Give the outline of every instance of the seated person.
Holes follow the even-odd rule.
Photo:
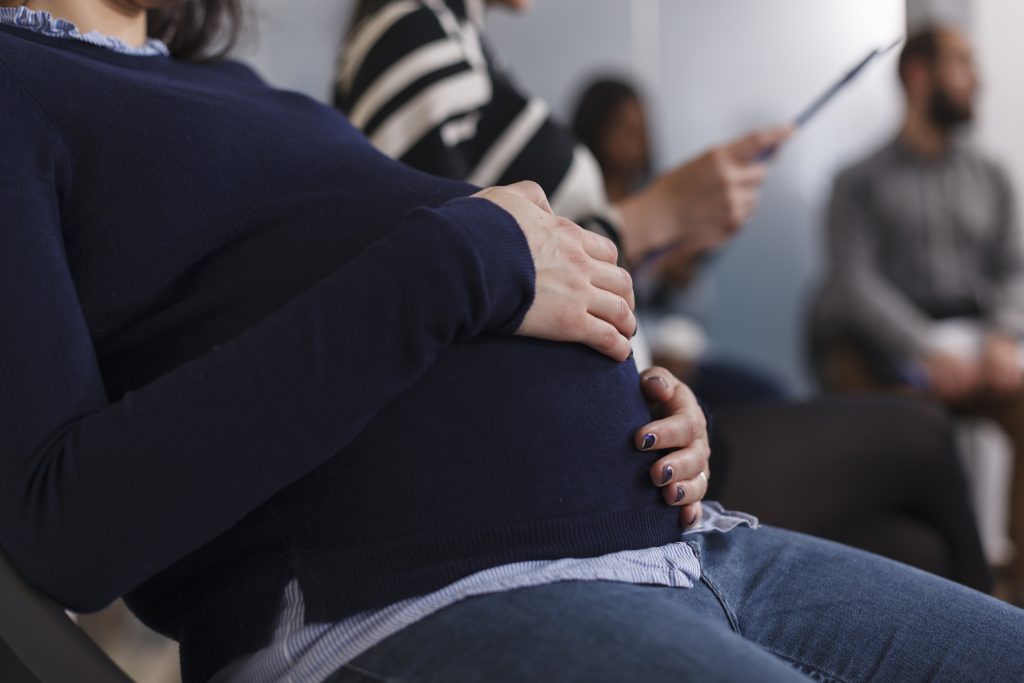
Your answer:
[[[816,342],[823,381],[832,389],[849,390],[891,387],[920,391],[960,413],[992,417],[1008,432],[1016,452],[1011,535],[1021,553],[1011,572],[1011,590],[1024,600],[1024,509],[1024,369],[1021,340],[1024,330],[1024,246],[1011,187],[1005,174],[957,133],[971,120],[978,81],[970,44],[959,30],[945,27],[923,30],[908,40],[900,58],[899,71],[908,106],[900,135],[876,153],[842,173],[835,183],[827,233],[829,268],[815,311]]]
[[[634,321],[628,284],[609,242],[554,216],[535,184],[484,190],[422,174],[379,155],[339,114],[300,95],[272,90],[249,70],[209,52],[210,41],[232,32],[239,3],[207,0],[198,13],[177,1],[31,0],[0,11],[0,216],[0,313],[9,326],[0,349],[0,544],[29,578],[68,608],[94,610],[122,593],[147,625],[180,641],[185,683],[214,680],[366,681],[679,680],[1015,680],[1024,676],[1024,612],[959,585],[862,552],[768,527],[709,503],[706,515],[681,536],[679,506],[703,497],[707,431],[685,388],[661,370],[639,376],[628,355]],[[640,386],[649,386],[673,416],[653,423]]]
[[[613,182],[609,198],[594,154],[551,115],[544,101],[522,92],[485,37],[485,13],[494,4],[520,9],[529,4],[516,0],[449,0],[443,1],[359,0],[338,66],[336,102],[381,151],[425,172],[480,184],[535,179],[551,199],[554,210],[620,242],[624,265],[643,263],[645,253],[669,248],[671,259],[691,259],[732,236],[752,212],[767,167],[757,153],[781,143],[790,132],[786,126],[712,149],[644,184]],[[716,462],[711,494],[732,506],[756,511],[767,523],[859,546],[986,591],[991,583],[947,419],[924,402],[883,397],[723,406],[712,404]],[[700,385],[703,397],[722,392],[720,380]],[[811,501],[807,490],[819,491]]]

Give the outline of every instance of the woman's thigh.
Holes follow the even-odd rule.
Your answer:
[[[466,599],[411,626],[363,654],[330,679],[333,683],[364,683],[372,681],[457,683],[483,681],[498,683],[553,681],[591,683],[635,681],[644,683],[723,682],[806,682],[809,678],[735,634],[716,596],[704,584],[686,589],[592,581],[559,583]]]
[[[727,534],[705,534],[696,538],[705,577],[721,595],[743,637],[827,681],[1024,681],[1024,611],[962,586],[878,556],[827,541],[769,527],[754,530],[739,528]]]

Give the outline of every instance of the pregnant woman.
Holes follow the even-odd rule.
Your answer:
[[[238,6],[224,1],[33,0],[0,11],[0,312],[6,325],[0,358],[0,543],[31,580],[70,608],[92,610],[122,594],[147,625],[180,641],[185,681],[809,680],[1015,680],[1024,675],[1024,613],[969,589],[839,545],[769,528],[709,503],[702,519],[680,516],[680,507],[700,500],[706,484],[706,430],[685,389],[661,370],[638,376],[626,341],[635,328],[628,282],[609,243],[554,217],[534,185],[484,190],[425,175],[381,156],[335,112],[298,95],[273,90],[237,63],[209,57],[208,41],[230,31]],[[641,386],[671,416],[653,424]]]

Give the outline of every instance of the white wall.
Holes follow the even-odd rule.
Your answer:
[[[1014,178],[1019,204],[1024,200],[1024,91],[1022,87],[1021,68],[1024,63],[1024,43],[1021,38],[1021,32],[1024,27],[1024,3],[1018,1],[998,0],[974,0],[972,7],[972,29],[983,80],[983,89],[979,110],[977,137],[983,147],[1004,163]]]
[[[271,83],[280,87],[300,91],[323,101],[328,101],[331,95],[334,67],[341,38],[351,12],[352,0],[245,0],[252,13],[250,30],[237,51],[237,57],[250,63]]]

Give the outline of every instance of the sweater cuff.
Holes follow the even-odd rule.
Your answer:
[[[534,299],[536,278],[533,260],[525,235],[512,215],[492,202],[481,198],[467,197],[449,201],[438,209],[459,233],[475,254],[482,274],[489,315],[484,324],[484,331],[501,334],[512,334],[519,328]]]

